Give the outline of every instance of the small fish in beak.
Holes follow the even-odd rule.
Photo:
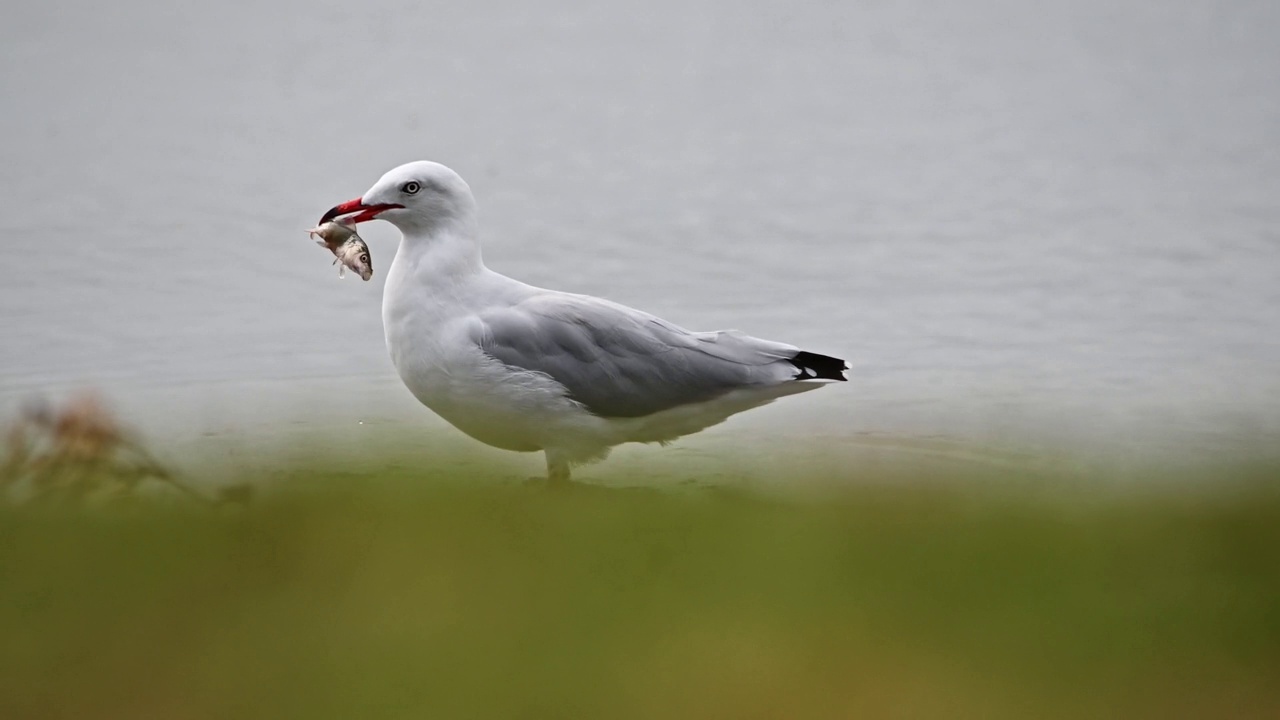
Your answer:
[[[318,226],[307,231],[311,237],[315,238],[318,244],[330,250],[335,256],[334,264],[341,262],[339,277],[344,277],[347,267],[367,281],[371,278],[373,271],[368,246],[356,232],[354,224],[338,220],[325,222]]]

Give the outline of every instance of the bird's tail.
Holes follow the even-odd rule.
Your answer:
[[[849,368],[848,363],[842,359],[804,351],[800,351],[787,360],[798,370],[795,380],[809,380],[814,379],[846,381],[847,379],[844,374]]]

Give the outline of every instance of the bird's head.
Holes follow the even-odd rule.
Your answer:
[[[456,223],[474,225],[475,203],[470,188],[456,172],[441,164],[427,161],[418,161],[402,165],[387,172],[362,197],[334,206],[321,217],[321,224],[342,217],[349,222],[358,223],[378,218],[390,222],[407,235],[429,233],[437,228]]]

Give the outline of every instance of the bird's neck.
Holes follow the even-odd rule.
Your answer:
[[[413,365],[413,357],[433,354],[436,334],[444,329],[460,307],[470,307],[475,301],[475,287],[494,274],[485,268],[475,234],[439,229],[429,234],[417,234],[405,231],[387,276],[382,306],[384,329],[393,361],[404,377],[405,368]]]
[[[421,283],[449,283],[463,280],[484,271],[485,267],[482,259],[481,250],[474,226],[459,223],[446,225],[420,231],[406,230],[403,235],[394,264],[403,265],[400,269],[407,277]]]

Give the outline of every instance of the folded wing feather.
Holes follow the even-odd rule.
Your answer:
[[[592,297],[560,293],[535,295],[516,305],[483,313],[474,339],[484,352],[508,366],[546,374],[565,387],[570,397],[601,417],[640,417],[685,404],[706,401],[739,387],[782,383],[796,377],[795,367],[785,361],[799,351],[793,346],[758,339],[735,331],[692,333],[646,313]]]

